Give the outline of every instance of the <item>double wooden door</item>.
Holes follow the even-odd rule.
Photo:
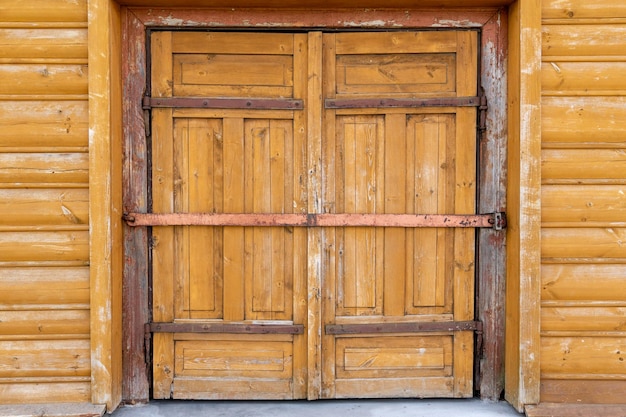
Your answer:
[[[474,214],[476,203],[476,107],[462,102],[477,95],[477,34],[472,31],[336,33],[162,32],[151,34],[151,90],[146,102],[152,113],[151,166],[153,321],[153,396],[157,398],[230,399],[268,399],[394,397],[471,397],[474,331],[444,324],[472,322],[474,315],[475,230],[471,228],[409,227],[397,222],[398,215]]]

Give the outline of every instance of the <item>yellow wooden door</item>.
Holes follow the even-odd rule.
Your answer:
[[[157,32],[152,35],[152,99],[191,98],[191,102],[155,102],[152,112],[152,212],[157,213],[298,213],[306,211],[306,189],[304,117],[301,109],[288,109],[294,102],[283,98],[301,100],[306,90],[306,35],[272,34]],[[306,316],[306,305],[301,302],[306,287],[306,229],[283,227],[177,226],[152,227],[153,280],[153,322],[165,324],[155,329],[153,341],[154,398],[235,399],[291,399],[304,397],[306,341],[301,328]],[[217,98],[217,102],[195,104],[193,97]],[[175,327],[166,328],[165,323],[176,323]]]
[[[325,107],[323,153],[323,208],[329,213],[408,214],[466,214],[475,212],[476,176],[476,107],[455,107],[450,99],[450,107],[420,107],[436,96],[445,105],[445,99],[475,96],[477,92],[477,40],[475,31],[450,32],[349,33],[325,35],[324,76]],[[344,227],[324,230],[324,311],[322,396],[329,398],[364,397],[465,397],[473,395],[473,331],[449,331],[431,324],[472,321],[474,316],[475,229],[460,228]]]
[[[151,167],[151,211],[162,219],[152,223],[153,351],[154,398],[233,399],[272,399],[370,397],[451,397],[472,395],[473,332],[444,325],[473,321],[474,228],[393,227],[378,219],[372,227],[352,225],[350,215],[427,214],[471,214],[475,212],[476,154],[476,107],[437,101],[477,95],[477,38],[473,31],[319,34],[178,32],[162,32],[151,34],[151,92],[146,106],[152,108]]]

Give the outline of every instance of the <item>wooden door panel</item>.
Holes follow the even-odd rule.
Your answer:
[[[173,398],[178,399],[290,399],[294,398],[292,386],[294,359],[294,351],[293,335],[209,335],[175,334],[175,377],[173,381]]]
[[[152,156],[152,212],[160,213],[300,213],[306,205],[306,149],[302,132],[305,121],[297,111],[257,109],[154,108],[152,114],[153,131]],[[306,306],[299,302],[306,292],[306,230],[283,227],[242,227],[169,226],[153,228],[152,248],[154,293],[153,314],[155,322],[186,324],[243,324],[253,326],[269,322],[275,325],[302,323],[306,317]],[[301,335],[157,333],[154,337],[154,398],[289,399],[302,398],[306,381],[301,372],[306,354],[306,343]],[[158,97],[179,97],[187,95],[224,98],[230,97],[293,97],[303,99],[305,77],[294,73],[294,61],[303,66],[304,47],[294,56],[294,38],[301,44],[305,36],[291,35],[229,36],[222,34],[157,32],[153,34],[153,93]]]
[[[477,95],[476,31],[323,34],[281,34],[153,32],[152,96],[164,98],[244,98],[297,99],[305,108],[296,110],[271,109],[255,100],[231,101],[247,108],[152,108],[152,212],[157,213],[315,214],[475,214],[476,200],[476,108],[361,107],[321,110],[326,99],[464,97]],[[268,399],[374,397],[472,396],[473,332],[467,331],[380,333],[376,328],[387,324],[473,320],[474,262],[474,229],[373,227],[324,227],[320,229],[268,226],[160,226],[152,228],[153,321],[178,324],[303,325],[305,334],[156,333],[154,337],[154,398],[237,399]],[[328,334],[324,325],[361,324],[368,330],[355,334]]]
[[[451,335],[444,336],[415,336],[411,337],[395,336],[338,338],[336,343],[337,379],[359,378],[363,379],[390,378],[407,378],[419,376],[438,377],[452,377],[453,342]]]
[[[173,94],[178,97],[188,96],[221,97],[261,97],[265,98],[292,97],[298,92],[294,90],[294,51],[294,34],[277,34],[257,33],[253,34],[237,33],[190,33],[180,32],[172,34],[173,86]]]
[[[402,93],[412,95],[418,90],[420,94],[433,93],[453,93],[456,85],[454,68],[455,58],[454,54],[386,54],[374,55],[351,55],[337,56],[336,60],[337,82],[337,95],[340,97],[348,95],[382,95]]]
[[[324,232],[326,260],[322,286],[325,290],[324,324],[360,324],[363,333],[347,335],[323,334],[323,398],[355,397],[472,396],[473,332],[407,333],[390,335],[378,332],[388,323],[473,320],[474,230],[438,228],[366,228],[344,227]],[[407,214],[475,214],[476,150],[476,108],[429,109],[393,107],[370,108],[354,100],[351,108],[325,110],[325,119],[332,127],[327,127],[323,154],[325,211],[332,213]],[[476,60],[471,53],[477,41],[475,32],[432,34],[401,33],[325,34],[325,99],[394,98],[412,98],[431,95],[460,97],[476,95]],[[424,46],[414,41],[423,37],[430,38],[430,45]]]

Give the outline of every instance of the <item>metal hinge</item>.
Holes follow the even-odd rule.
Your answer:
[[[488,107],[487,98],[483,93],[480,97],[480,103],[478,107],[479,115],[478,127],[479,133],[482,140],[482,136],[487,128],[486,122],[487,118],[487,113]]]
[[[150,138],[151,134],[151,108],[144,105],[143,108],[143,116],[144,122],[145,136]],[[145,103],[146,96],[145,98],[144,96],[143,102]]]
[[[152,363],[151,344],[152,346],[152,332],[150,323],[144,323],[144,347],[145,361],[147,365],[151,367]]]

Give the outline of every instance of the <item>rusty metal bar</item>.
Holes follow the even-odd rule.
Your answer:
[[[304,325],[259,324],[230,323],[186,323],[158,322],[156,323],[149,323],[146,328],[152,333],[217,333],[240,334],[303,334],[304,330]]]
[[[385,99],[379,99],[375,98],[369,99],[325,99],[325,108],[334,109],[359,108],[402,108],[406,107],[411,108],[434,107],[479,107],[482,103],[480,97],[450,97],[446,98],[421,98],[393,99],[389,98]]]
[[[455,214],[451,215],[445,214],[314,214],[284,214],[262,213],[239,214],[231,213],[129,213],[124,215],[124,219],[129,226],[267,226],[282,227],[286,226],[299,227],[403,227],[407,228],[430,227],[453,228],[495,228],[499,230],[505,226],[506,220],[503,213],[464,215]]]
[[[192,97],[174,97],[158,98],[146,96],[143,99],[143,109],[148,110],[154,108],[201,108],[224,109],[250,109],[273,110],[302,110],[304,106],[303,100],[295,99],[269,99],[247,98],[214,98]]]
[[[335,335],[364,334],[395,333],[441,332],[474,331],[482,331],[482,323],[477,321],[454,321],[452,322],[422,322],[400,323],[355,324],[330,324],[325,326],[326,334]]]

